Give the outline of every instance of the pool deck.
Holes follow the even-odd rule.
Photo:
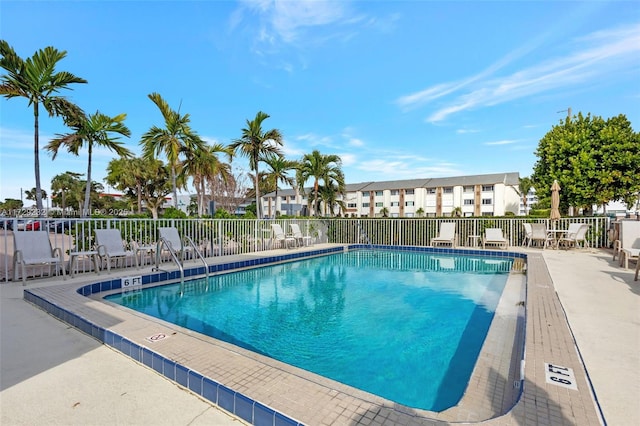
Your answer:
[[[531,249],[529,253],[528,273],[525,377],[523,393],[513,409],[487,421],[494,413],[501,413],[510,396],[503,393],[513,381],[499,370],[476,375],[461,404],[454,409],[433,413],[407,408],[329,380],[176,327],[75,295],[73,290],[83,283],[96,282],[97,275],[89,273],[64,281],[59,278],[30,280],[26,286],[77,308],[120,334],[138,342],[294,419],[308,425],[339,424],[343,425],[388,424],[438,425],[459,422],[493,425],[596,425],[605,423],[600,417],[600,410],[609,425],[640,425],[640,410],[637,400],[640,390],[640,281],[634,283],[632,269],[625,270],[612,260],[610,251],[589,249],[564,251]],[[0,394],[1,424],[139,424],[206,425],[243,424],[241,420],[221,410],[131,359],[45,313],[22,299],[23,285],[13,282],[0,284]],[[545,363],[573,369],[577,391],[547,380]],[[151,344],[146,338],[158,332],[166,332],[171,337]],[[490,353],[498,365],[512,355],[509,351]],[[596,391],[593,396],[589,380]]]

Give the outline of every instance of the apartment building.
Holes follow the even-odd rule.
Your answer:
[[[339,198],[345,208],[341,213],[335,205],[333,215],[341,214],[350,217],[379,217],[385,214],[390,217],[430,217],[458,215],[463,216],[503,216],[509,212],[517,216],[520,212],[520,198],[518,194],[519,172],[437,178],[366,182],[346,185],[345,195]],[[307,198],[292,189],[278,189],[277,199],[274,193],[265,194],[262,198],[263,213],[272,218],[276,213],[290,215],[315,214],[307,211]],[[320,206],[320,215],[325,215],[325,205]],[[311,189],[306,189],[307,194]]]

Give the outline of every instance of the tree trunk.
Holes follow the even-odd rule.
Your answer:
[[[39,103],[37,99],[34,102],[34,165],[35,175],[36,195],[36,207],[38,212],[38,217],[44,217],[41,189],[40,171],[39,154],[39,109],[38,107]]]

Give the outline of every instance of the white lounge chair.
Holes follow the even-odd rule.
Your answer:
[[[133,251],[127,250],[125,241],[122,239],[120,230],[116,229],[96,229],[95,232],[96,243],[99,257],[105,262],[108,273],[110,272],[111,264],[114,260],[116,268],[120,260],[124,261],[124,266],[127,267],[127,258],[133,258],[137,269],[138,265],[137,258]]]
[[[456,231],[456,222],[443,222],[440,226],[440,231],[438,236],[431,239],[431,245],[435,247],[442,244],[446,244],[451,246],[452,248],[455,247]]]
[[[588,230],[590,225],[587,224],[571,223],[566,234],[558,240],[558,246],[562,246],[566,248],[573,247],[579,247],[581,244],[583,248],[588,246],[586,239],[586,234]]]
[[[497,246],[498,248],[507,249],[508,247],[508,241],[503,235],[502,228],[485,228],[485,235],[483,239],[483,249],[486,249],[486,246],[489,245]]]
[[[59,248],[52,248],[48,232],[44,231],[13,231],[14,243],[13,269],[14,275],[13,280],[16,281],[17,277],[18,265],[21,269],[23,285],[26,285],[26,266],[31,265],[50,265],[50,276],[54,266],[57,276],[58,270],[62,270],[63,279],[66,279],[62,250]]]
[[[165,241],[170,244],[171,248],[176,254],[182,262],[190,258],[194,258],[195,247],[187,243],[184,239],[180,237],[177,228],[173,227],[158,227],[159,237]]]
[[[273,233],[273,238],[276,242],[280,242],[280,244],[284,243],[288,249],[290,244],[291,243],[296,245],[296,239],[292,236],[286,235],[283,230],[281,225],[273,223],[271,226]]]
[[[290,224],[290,228],[292,233],[293,238],[295,238],[299,246],[303,246],[301,245],[307,246],[311,245],[312,239],[312,237],[303,235],[300,228],[298,224]]]

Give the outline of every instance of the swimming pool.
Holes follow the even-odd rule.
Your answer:
[[[200,280],[111,295],[108,300],[333,379],[410,407],[439,411],[455,405],[463,393],[490,324],[511,264],[511,259],[450,255],[446,254],[359,250],[341,254],[215,276],[208,281]]]

